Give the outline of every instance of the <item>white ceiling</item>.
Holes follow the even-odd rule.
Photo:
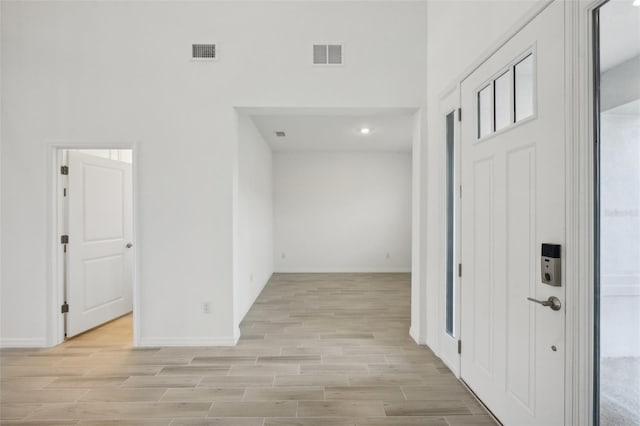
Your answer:
[[[413,131],[413,110],[403,109],[385,110],[363,110],[299,111],[291,110],[274,114],[269,111],[253,111],[249,114],[262,136],[274,151],[411,151]],[[368,127],[371,131],[367,136],[360,133],[361,127]],[[286,137],[277,137],[274,131],[285,131]]]
[[[633,6],[633,0],[611,0],[600,8],[600,39],[601,71],[605,71],[610,68],[636,56],[640,55],[640,7]]]

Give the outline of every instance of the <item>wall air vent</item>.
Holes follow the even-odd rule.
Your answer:
[[[313,44],[313,65],[343,65],[343,44]]]
[[[192,44],[192,60],[211,61],[218,59],[217,58],[216,44]]]
[[[284,131],[276,131],[274,132],[277,137],[285,137],[286,135]]]

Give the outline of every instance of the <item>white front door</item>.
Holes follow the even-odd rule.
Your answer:
[[[127,163],[98,157],[82,153],[70,151],[68,155],[68,225],[69,243],[67,249],[68,263],[67,300],[69,307],[67,318],[67,338],[132,311],[132,271],[133,249],[127,246],[132,243],[132,184],[131,165]]]
[[[546,243],[562,245],[562,256],[566,257],[565,245],[564,22],[564,2],[554,1],[461,83],[462,122],[461,127],[461,259],[462,267],[461,290],[461,377],[504,425],[523,426],[531,425],[552,426],[564,424],[565,300],[564,286],[556,287],[541,283],[541,244]],[[529,301],[529,297],[545,302],[552,295],[564,305],[558,310]]]

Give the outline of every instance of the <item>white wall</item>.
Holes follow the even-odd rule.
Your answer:
[[[421,288],[415,291],[420,296],[412,299],[412,336],[422,343],[426,343],[437,352],[438,326],[441,301],[438,292],[445,282],[444,242],[446,237],[445,206],[445,137],[439,131],[444,127],[439,122],[445,118],[439,113],[439,103],[447,88],[452,87],[463,72],[470,66],[527,12],[535,2],[527,1],[428,1],[427,6],[427,148],[423,149],[420,169],[424,170],[421,193],[423,218],[422,239],[421,270],[426,271],[425,279],[421,281]]]
[[[609,69],[601,74],[600,88],[601,98],[601,109],[604,111],[632,102],[640,98],[640,85],[637,84],[640,73],[640,55],[632,58]]]
[[[411,268],[411,153],[363,152],[278,152],[274,154],[274,258],[276,272],[409,272]]]
[[[260,293],[273,273],[273,225],[272,154],[271,150],[254,125],[253,121],[245,115],[239,115],[239,136],[237,198],[237,231],[235,263],[236,277],[234,287],[234,320],[236,329],[257,297]]]
[[[55,342],[50,322],[58,308],[48,300],[54,284],[50,250],[55,236],[51,225],[50,186],[53,175],[50,144],[134,143],[136,147],[136,251],[138,287],[137,343],[145,345],[190,345],[233,344],[235,336],[233,304],[234,262],[234,184],[237,175],[238,125],[234,106],[395,107],[424,107],[426,100],[426,5],[421,2],[151,2],[1,1],[2,100],[1,227],[2,240],[0,344],[41,346]],[[347,44],[345,66],[325,68],[310,65],[312,43],[337,39]],[[189,59],[191,43],[218,42],[220,57],[215,63],[193,62]],[[202,313],[203,301],[212,301],[212,314]]]

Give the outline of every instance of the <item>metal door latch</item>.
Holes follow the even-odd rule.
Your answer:
[[[542,301],[529,297],[526,299],[532,302],[537,303],[543,306],[550,307],[552,310],[557,311],[561,309],[561,304],[560,300],[556,297],[554,296],[550,296],[546,301]]]

